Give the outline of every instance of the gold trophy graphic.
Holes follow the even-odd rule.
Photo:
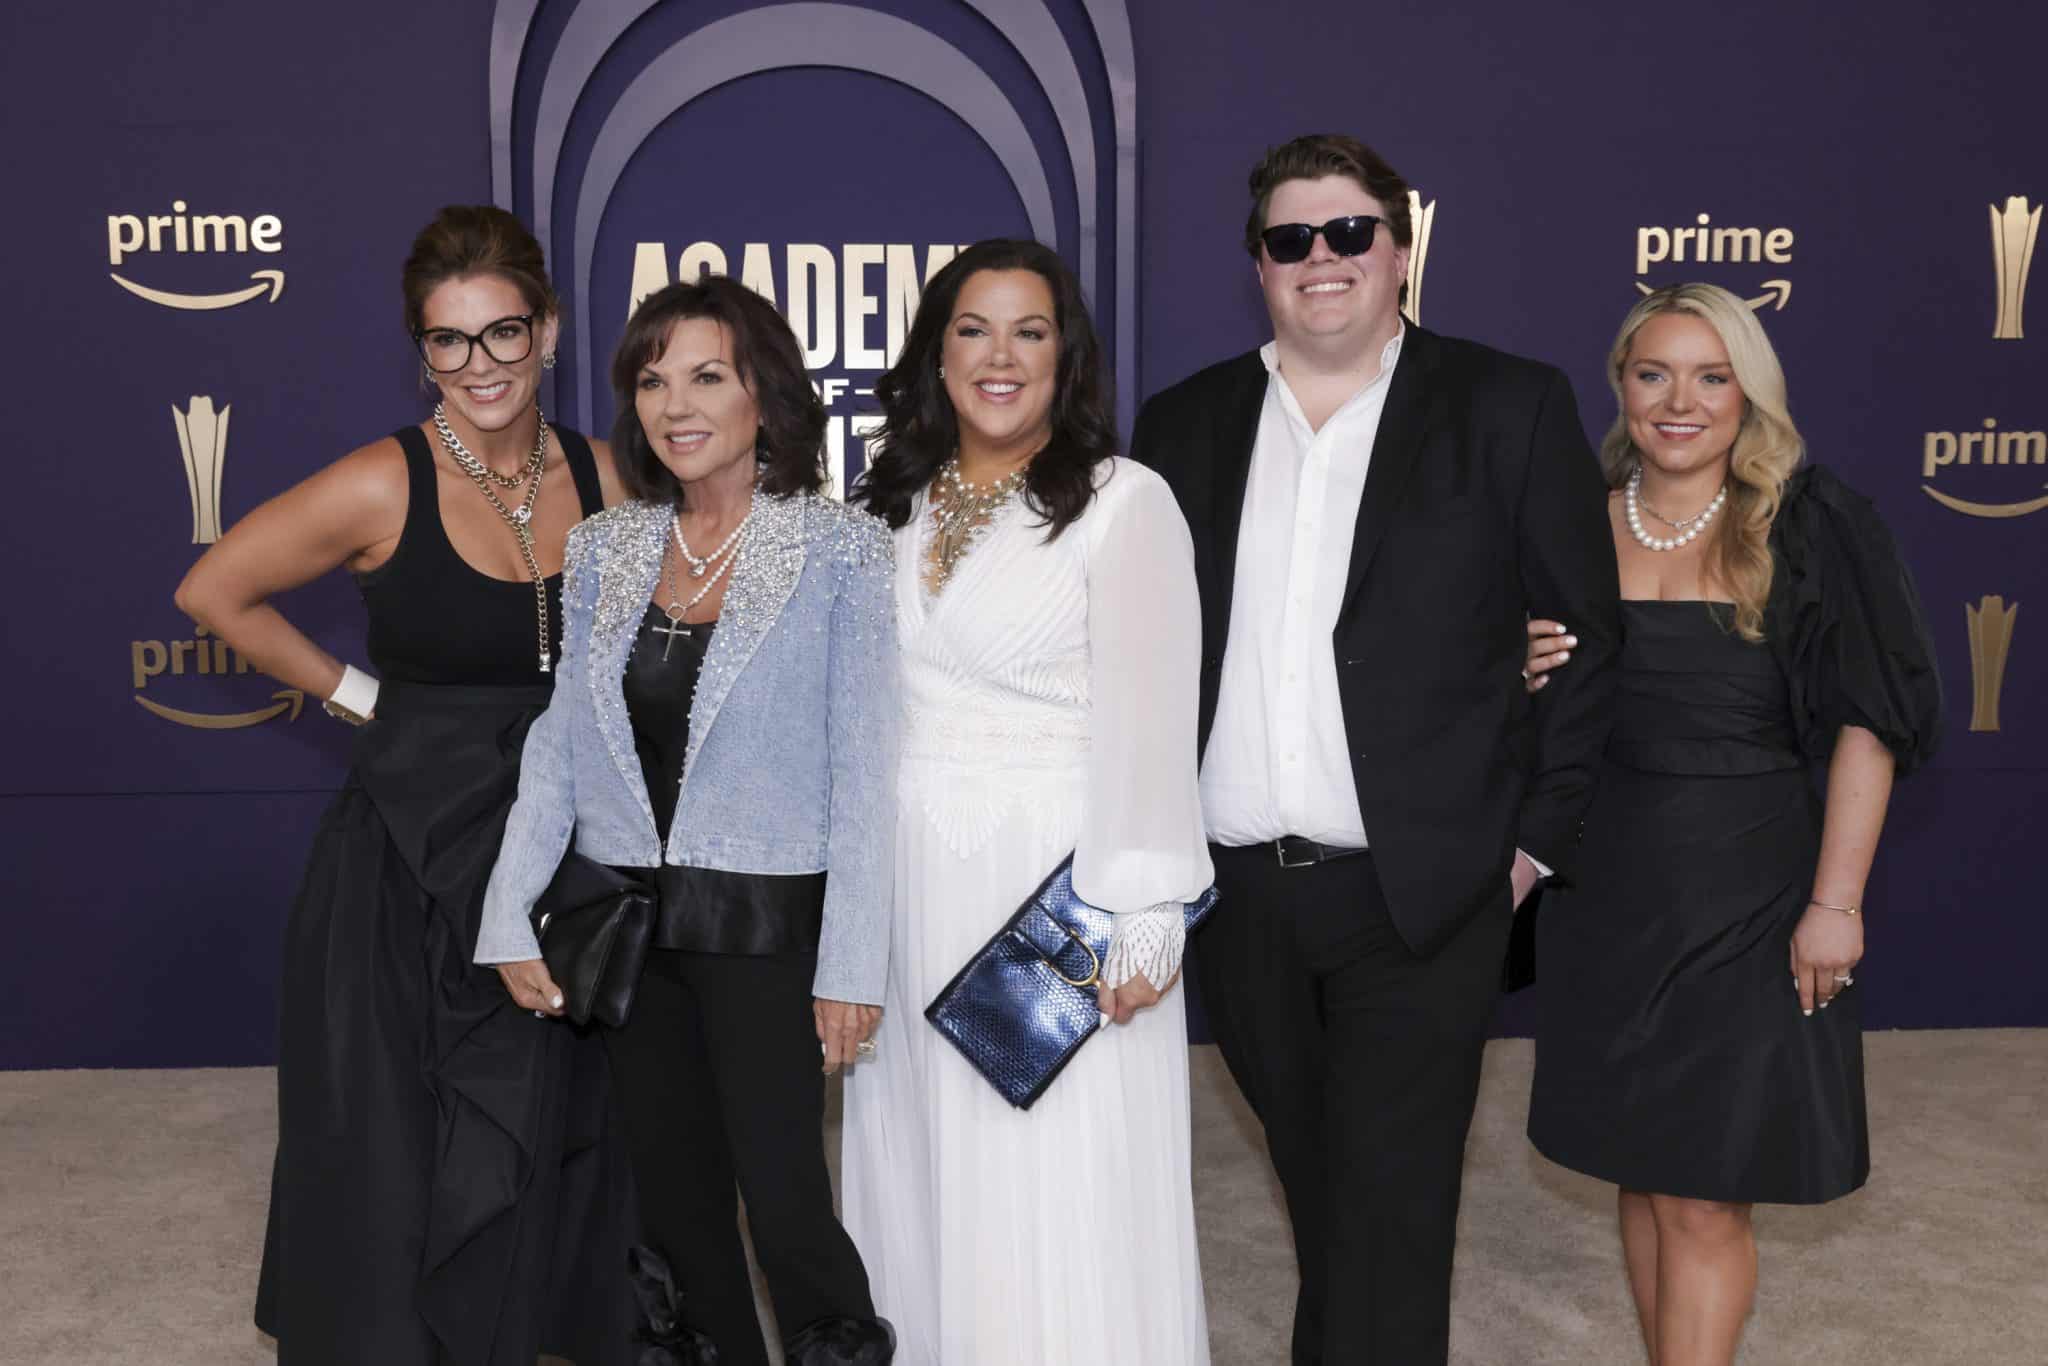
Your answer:
[[[208,545],[218,540],[221,534],[220,503],[225,449],[231,407],[224,405],[217,412],[209,396],[192,396],[187,410],[181,413],[173,404],[172,413],[181,449],[192,510],[192,543]]]
[[[2018,603],[2007,604],[2001,596],[1987,595],[1976,605],[1965,604],[1973,684],[1973,708],[1969,731],[1974,732],[1996,732],[2000,730],[1999,709],[2000,697]]]
[[[1430,235],[1437,202],[1433,200],[1425,206],[1419,192],[1411,189],[1408,194],[1411,217],[1412,242],[1407,277],[1408,292],[1406,312],[1409,318],[1419,324],[1421,320],[1421,294]]]
[[[2025,295],[2031,260],[2040,227],[2043,206],[2030,206],[2024,196],[2010,196],[2002,208],[1995,203],[1990,206],[1991,231],[1997,290],[1994,339],[2022,339]]]

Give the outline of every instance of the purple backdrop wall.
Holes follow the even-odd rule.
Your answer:
[[[2040,6],[2009,0],[1928,17],[1893,0],[1845,22],[1836,7],[1735,2],[1602,15],[1493,1],[1419,14],[1406,8],[1181,0],[888,0],[857,6],[371,0],[306,19],[245,0],[184,12],[135,5],[115,26],[95,7],[9,13],[4,108],[11,217],[18,442],[0,822],[13,886],[10,1001],[0,1067],[257,1063],[271,1058],[276,944],[311,828],[346,763],[346,732],[198,636],[169,600],[217,499],[223,524],[343,452],[424,413],[397,307],[396,268],[412,232],[441,204],[506,194],[528,216],[548,188],[550,256],[597,365],[638,292],[711,253],[800,307],[851,473],[893,307],[954,243],[1038,231],[1093,272],[1100,321],[1119,339],[1125,403],[1265,337],[1253,276],[1237,245],[1246,168],[1266,144],[1315,128],[1358,132],[1404,168],[1431,214],[1419,296],[1423,323],[1564,365],[1595,433],[1611,414],[1600,359],[1637,286],[1706,277],[1758,300],[1814,453],[1876,499],[1913,561],[1942,650],[1951,738],[1938,763],[1899,792],[1870,894],[1869,1020],[1881,1026],[2048,1024],[2048,925],[2025,848],[2048,803],[2048,630],[2023,605],[2043,583],[2048,467],[2048,297],[2025,329],[2026,273],[2048,177],[2032,70],[2048,31]],[[361,658],[356,595],[339,574],[287,597],[286,612],[344,657]],[[551,410],[602,431],[611,405],[582,395],[572,360]],[[1701,217],[1720,237],[1722,260],[1693,261]]]

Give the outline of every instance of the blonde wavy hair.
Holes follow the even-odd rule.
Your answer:
[[[1642,456],[1629,435],[1622,381],[1636,333],[1655,316],[1678,313],[1700,318],[1718,334],[1745,399],[1744,415],[1731,451],[1728,501],[1714,530],[1709,572],[1734,600],[1736,632],[1751,643],[1763,640],[1762,622],[1774,572],[1767,538],[1781,503],[1783,487],[1804,457],[1804,444],[1789,414],[1783,371],[1771,343],[1752,309],[1733,293],[1711,284],[1689,283],[1659,289],[1639,301],[1624,318],[1608,358],[1607,375],[1617,403],[1617,415],[1601,444],[1600,457],[1610,487],[1621,488],[1640,465]]]

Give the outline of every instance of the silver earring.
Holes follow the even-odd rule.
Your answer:
[[[556,364],[556,354],[551,351],[543,354],[541,365],[544,370],[551,370],[555,368]]]
[[[942,381],[946,375],[946,371],[944,366],[940,365],[937,370],[937,375]]]

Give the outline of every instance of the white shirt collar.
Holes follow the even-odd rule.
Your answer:
[[[1377,382],[1391,372],[1401,351],[1406,332],[1406,324],[1402,322],[1393,337],[1386,343],[1381,352],[1379,373],[1373,382]],[[1268,342],[1259,348],[1259,355],[1270,375],[1276,375],[1280,373],[1276,340]]]

